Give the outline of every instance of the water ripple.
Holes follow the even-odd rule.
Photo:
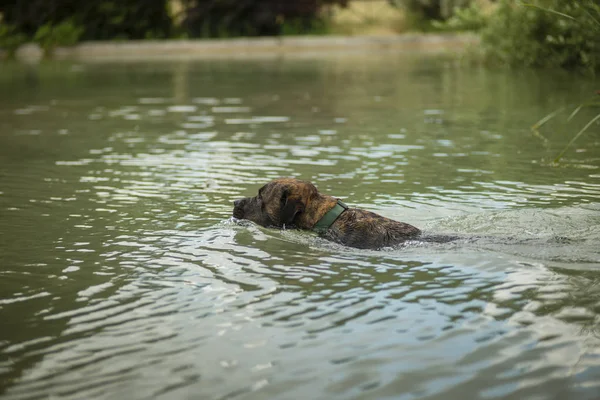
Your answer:
[[[0,391],[6,399],[71,398],[433,398],[563,398],[594,399],[599,390],[599,294],[600,186],[595,168],[599,146],[592,137],[583,138],[561,169],[543,164],[563,139],[555,139],[546,148],[522,132],[532,117],[558,102],[573,101],[576,94],[554,87],[560,79],[506,75],[499,86],[496,74],[458,69],[448,63],[374,57],[358,62],[346,59],[129,65],[84,66],[75,78],[54,70],[51,81],[33,88],[19,79],[10,80],[19,90],[0,94],[3,134],[0,149],[0,226],[3,264],[0,268],[0,313],[5,329],[0,330]],[[260,185],[280,175],[311,179],[321,191],[340,197],[350,204],[422,227],[427,235],[453,234],[460,238],[447,244],[415,240],[397,248],[369,251],[345,248],[307,232],[264,228],[231,219],[232,200],[255,194]]]

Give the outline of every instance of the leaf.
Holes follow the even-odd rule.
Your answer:
[[[567,121],[569,121],[583,108],[585,104],[583,103],[582,103],[573,111],[567,119]]]
[[[531,129],[535,131],[548,121],[553,118],[559,113],[563,111],[566,107],[562,107],[547,115],[533,125],[532,125]]]
[[[535,8],[548,12],[556,14],[572,20],[576,20],[577,19],[567,14],[562,13],[558,11],[551,9],[542,7],[534,4],[526,3],[521,3],[525,6]]]

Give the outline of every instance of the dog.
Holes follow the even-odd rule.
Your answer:
[[[409,224],[392,220],[369,211],[349,207],[337,198],[319,193],[316,187],[310,182],[293,178],[280,178],[270,182],[259,189],[257,196],[234,200],[233,218],[248,220],[265,227],[290,228],[312,230],[329,240],[347,246],[362,249],[377,249],[394,246],[419,237],[421,233],[419,229]]]

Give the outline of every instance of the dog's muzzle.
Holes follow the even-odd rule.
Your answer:
[[[244,209],[245,199],[238,199],[233,202],[234,206],[233,213],[233,217],[239,219],[243,219],[244,217]]]

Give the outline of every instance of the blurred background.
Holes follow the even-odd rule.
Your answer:
[[[406,19],[422,18],[432,20],[445,20],[452,16],[455,9],[468,6],[471,2],[485,6],[490,1],[484,0],[306,0],[295,1],[275,0],[153,0],[99,1],[81,2],[70,0],[58,0],[10,1],[4,0],[0,6],[4,23],[28,37],[33,37],[41,27],[58,25],[69,20],[74,28],[81,29],[80,38],[84,40],[140,39],[184,37],[196,38],[205,37],[257,36],[270,35],[324,33],[399,33],[411,28]]]
[[[72,0],[0,0],[0,57],[12,58],[23,43],[36,42],[48,58],[56,48],[76,45],[79,41],[111,41],[116,43],[131,40],[156,39],[183,39],[305,35],[392,36],[407,32],[476,32],[481,39],[481,45],[472,51],[474,60],[503,65],[544,67],[574,69],[596,73],[600,64],[600,6],[596,0],[534,0],[527,2],[516,0],[305,0],[297,1],[275,0],[103,0],[83,2]]]

